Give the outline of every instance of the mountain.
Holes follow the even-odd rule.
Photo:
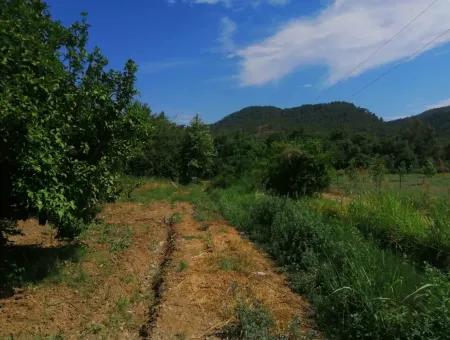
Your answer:
[[[213,133],[218,134],[224,134],[236,132],[244,132],[254,134],[270,134],[276,132],[288,132],[301,129],[309,133],[327,133],[336,129],[364,131],[369,132],[379,132],[384,128],[385,124],[382,119],[377,116],[366,109],[358,107],[353,104],[345,102],[335,102],[326,104],[306,105],[285,109],[269,106],[256,106],[248,107],[227,116],[211,126]]]
[[[298,107],[283,109],[271,106],[251,106],[229,115],[211,125],[212,132],[217,135],[239,132],[262,135],[267,135],[279,132],[289,132],[297,130],[303,130],[308,133],[315,134],[326,134],[336,130],[346,130],[352,132],[367,132],[375,134],[393,134],[408,128],[417,121],[434,128],[439,137],[450,140],[450,106],[429,110],[418,115],[392,121],[386,122],[368,110],[347,102],[333,102],[327,104],[305,105]]]
[[[404,128],[410,125],[415,121],[420,121],[434,128],[438,136],[442,137],[440,138],[450,139],[450,106],[446,106],[448,107],[443,107],[429,110],[417,115],[409,117],[388,122],[388,126],[389,125],[395,128]]]

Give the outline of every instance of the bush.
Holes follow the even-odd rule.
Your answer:
[[[267,184],[268,189],[279,195],[292,197],[309,196],[322,191],[328,187],[330,183],[330,177],[327,170],[327,165],[324,159],[321,155],[313,155],[307,151],[294,146],[287,146],[276,160],[274,166],[270,169]]]

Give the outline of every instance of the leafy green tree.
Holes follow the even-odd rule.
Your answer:
[[[59,236],[72,236],[79,232],[85,222],[94,216],[98,202],[114,199],[116,174],[120,170],[133,147],[139,139],[141,119],[128,110],[135,92],[134,86],[136,65],[129,60],[122,71],[107,70],[107,61],[98,48],[90,52],[86,48],[88,37],[88,25],[85,18],[67,28],[52,20],[44,3],[38,0],[0,0],[0,137],[0,175],[2,187],[0,191],[0,219],[11,220],[35,216],[44,224],[49,220],[58,227]]]
[[[408,169],[405,162],[403,161],[402,161],[399,166],[397,170],[397,172],[399,176],[399,184],[401,190],[403,182],[404,176],[408,173]]]
[[[379,158],[375,159],[370,166],[369,170],[370,176],[372,180],[376,185],[378,190],[379,189],[380,189],[387,171],[384,160],[383,159],[379,157]]]
[[[267,182],[267,188],[272,191],[280,195],[293,197],[310,196],[325,189],[329,186],[330,182],[326,158],[321,154],[317,152],[313,153],[301,147],[292,145],[287,145],[281,153],[276,158],[273,165],[269,171]]]
[[[208,126],[203,123],[197,114],[186,129],[186,131],[182,145],[181,164],[180,168],[182,182],[187,183],[200,179],[204,179],[208,178],[213,174],[214,162],[216,155],[213,139],[210,133]]]
[[[245,183],[249,185],[258,185],[262,180],[262,176],[257,175],[262,173],[261,168],[264,168],[267,156],[267,144],[262,140],[258,140],[257,138],[240,133],[236,133],[229,135],[222,135],[214,139],[217,155],[214,172],[217,177],[212,185],[224,187],[236,182],[239,179],[245,178]]]
[[[429,179],[430,179],[436,175],[437,174],[437,170],[434,161],[431,159],[427,159],[424,164],[422,168],[422,172],[425,177]]]
[[[181,149],[184,133],[184,129],[167,119],[164,113],[157,115],[151,115],[150,108],[141,105],[140,109],[146,111],[148,117],[150,117],[151,132],[148,137],[144,139],[140,148],[128,164],[127,172],[136,176],[150,176],[168,178],[176,181],[179,177],[179,162],[181,155]]]

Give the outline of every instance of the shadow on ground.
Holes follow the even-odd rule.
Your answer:
[[[83,245],[77,244],[71,244],[54,247],[44,247],[37,245],[10,245],[0,246],[0,299],[9,297],[13,295],[15,290],[29,284],[37,283],[53,275],[57,274],[60,269],[60,264],[64,261],[70,261],[74,262],[79,259]]]

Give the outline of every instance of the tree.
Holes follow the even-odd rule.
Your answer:
[[[370,176],[377,187],[377,189],[380,189],[386,173],[386,168],[384,160],[381,158],[376,158],[372,163],[369,169]]]
[[[107,61],[98,48],[90,52],[86,48],[88,37],[88,26],[85,16],[78,22],[67,28],[52,20],[44,3],[38,0],[0,0],[0,45],[2,51],[0,61],[0,172],[1,183],[0,198],[0,218],[14,222],[17,218],[38,217],[42,225],[49,220],[58,228],[58,236],[74,236],[93,217],[100,202],[114,198],[116,175],[139,137],[141,120],[128,109],[135,93],[134,88],[136,65],[129,60],[122,71],[106,70]]]
[[[187,183],[201,179],[209,178],[213,174],[214,160],[216,156],[216,151],[214,145],[213,139],[210,133],[208,126],[203,123],[197,114],[186,129],[185,137],[182,144],[181,163],[180,169],[182,182]]]
[[[425,179],[426,178],[430,179],[433,177],[437,174],[437,170],[435,166],[435,164],[432,159],[427,159],[424,164],[422,168],[422,172],[424,176],[424,181]]]
[[[137,176],[150,176],[168,178],[176,181],[179,177],[179,162],[181,155],[181,145],[183,140],[184,132],[183,128],[168,120],[164,113],[156,115],[152,115],[149,107],[141,105],[140,110],[146,111],[147,116],[150,117],[151,132],[147,138],[145,138],[139,150],[137,150],[136,155],[129,161],[127,169],[127,173]]]
[[[269,171],[267,182],[267,188],[279,195],[295,197],[306,196],[310,196],[327,188],[330,183],[330,178],[327,167],[327,163],[324,156],[319,153],[314,153],[314,155],[310,152],[297,146],[287,145],[281,153],[276,158],[273,165]]]
[[[402,185],[404,176],[408,173],[408,169],[405,162],[403,161],[402,161],[399,166],[397,170],[398,176],[399,174],[399,183],[400,189],[402,189]]]

